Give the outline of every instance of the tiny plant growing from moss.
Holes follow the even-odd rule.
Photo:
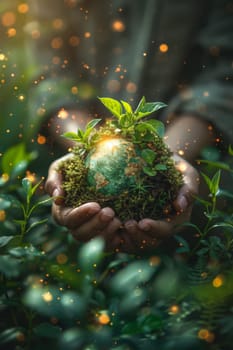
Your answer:
[[[99,98],[100,102],[111,112],[112,117],[97,129],[97,125],[102,119],[94,119],[86,125],[84,130],[78,129],[76,133],[70,132],[62,135],[76,142],[73,148],[73,157],[63,162],[61,168],[63,179],[63,187],[65,191],[65,204],[69,206],[78,206],[88,201],[96,201],[105,206],[111,206],[122,221],[133,218],[138,220],[144,217],[158,219],[173,211],[172,203],[176,197],[179,189],[183,182],[182,175],[176,168],[170,151],[163,140],[165,127],[162,122],[153,118],[148,118],[151,114],[166,106],[163,102],[149,102],[143,97],[134,111],[127,101],[120,101],[110,98]]]

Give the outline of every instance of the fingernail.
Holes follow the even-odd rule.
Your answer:
[[[53,197],[55,197],[59,196],[59,191],[56,187],[52,194]]]
[[[107,208],[103,208],[100,216],[100,220],[103,222],[107,222],[112,220],[115,214],[114,213],[114,212]]]
[[[188,202],[185,196],[181,196],[178,201],[180,209],[184,211],[188,206]]]
[[[143,223],[139,223],[139,226],[141,230],[145,231],[149,231],[151,228],[151,226],[147,223],[141,222]]]

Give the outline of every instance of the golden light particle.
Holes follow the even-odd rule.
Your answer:
[[[125,31],[125,27],[126,28],[124,23],[122,23],[124,22],[120,20],[116,20],[112,22],[112,27],[113,31],[117,32],[121,32]]]
[[[57,65],[61,63],[61,60],[59,56],[54,56],[52,59],[52,63],[56,65]]]
[[[106,313],[102,313],[98,316],[98,320],[100,324],[105,325],[109,323],[110,322],[110,318],[108,314]]]
[[[71,36],[69,39],[69,44],[74,47],[78,46],[80,43],[80,38],[77,36]]]
[[[120,90],[120,86],[121,86],[119,81],[114,79],[110,80],[107,83],[107,88],[110,93],[112,93],[116,92]]]
[[[68,259],[67,255],[63,254],[65,253],[61,253],[57,255],[56,259],[59,265],[60,264],[65,264],[66,263]]]
[[[180,308],[179,305],[175,304],[173,305],[171,305],[169,309],[169,313],[172,314],[176,314],[180,312]]]
[[[18,98],[19,101],[24,101],[25,100],[25,96],[23,95],[19,95]]]
[[[0,56],[0,61],[2,61],[6,60],[6,58],[5,54],[1,53]]]
[[[90,68],[90,66],[86,63],[84,63],[83,66],[84,69],[89,70]]]
[[[78,87],[77,86],[73,86],[71,89],[72,94],[76,95],[77,93],[78,95]]]
[[[84,33],[84,37],[87,39],[91,37],[91,33],[87,31],[87,32]]]
[[[160,43],[159,50],[161,53],[166,53],[168,50],[169,49],[167,44],[166,43],[162,43],[161,45]]]
[[[44,301],[49,302],[53,300],[53,298],[52,294],[48,291],[49,292],[44,292],[46,293],[42,294],[42,299],[43,297]]]
[[[52,24],[53,28],[57,29],[61,29],[64,25],[64,23],[62,19],[58,18],[54,19],[54,20]]]
[[[2,16],[1,19],[2,25],[6,27],[14,25],[16,21],[16,16],[14,12],[8,11],[9,12],[5,12]]]
[[[13,28],[9,28],[7,32],[8,37],[10,38],[15,36],[17,32],[16,33],[16,29],[12,27]]]
[[[204,97],[209,97],[209,92],[208,91],[204,91],[203,94]]]
[[[187,164],[184,162],[180,162],[177,166],[178,170],[181,172],[185,172],[187,169]]]
[[[184,151],[182,150],[178,150],[178,154],[182,156],[184,155]]]
[[[119,67],[116,67],[115,72],[117,73],[121,71],[121,66],[117,66]]]
[[[207,278],[208,274],[207,272],[202,272],[201,275],[202,278],[205,279]]]
[[[0,222],[1,222],[5,221],[6,217],[6,213],[5,210],[0,210]]]
[[[64,109],[62,109],[58,112],[58,116],[57,114],[58,118],[59,118],[63,120],[67,119],[69,115],[68,111]]]
[[[1,177],[1,179],[5,182],[7,182],[9,179],[9,175],[7,173],[3,173]]]
[[[158,256],[152,256],[151,258],[150,256],[149,265],[152,266],[158,266],[161,262],[161,258]]]
[[[43,135],[38,135],[37,139],[37,143],[41,145],[45,144],[46,142],[46,137]]]
[[[17,8],[18,12],[22,14],[26,14],[28,12],[29,8],[28,4],[24,3],[20,3],[22,4],[19,4]]]
[[[137,86],[136,84],[132,82],[128,82],[126,86],[126,91],[129,93],[135,93],[137,90]]]
[[[31,173],[30,171],[26,171],[26,177],[30,182],[34,183],[36,181],[36,177],[35,173]]]
[[[223,276],[219,275],[217,276],[216,276],[212,282],[213,287],[218,288],[222,286],[224,281],[223,278]]]
[[[56,37],[52,39],[51,43],[51,47],[54,49],[60,49],[63,45],[63,39],[60,37]]]
[[[207,329],[203,329],[205,328],[201,329],[198,332],[198,338],[199,338],[206,341],[206,342],[210,343],[214,341],[215,337],[213,333]]]

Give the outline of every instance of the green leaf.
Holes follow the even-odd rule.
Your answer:
[[[121,102],[124,108],[126,113],[129,114],[133,114],[133,111],[131,106],[128,102],[121,100]]]
[[[205,174],[201,172],[201,174],[205,181],[208,187],[208,188],[210,191],[211,193],[211,185],[212,187],[211,179]]]
[[[136,108],[135,113],[137,115],[137,119],[140,119],[151,114],[156,111],[166,106],[166,104],[162,102],[146,102],[146,100],[144,96],[139,103],[138,107]]]
[[[1,164],[2,168],[2,172],[5,173],[9,174],[13,176],[16,176],[23,172],[27,166],[29,162],[37,157],[37,153],[36,152],[32,152],[28,153],[26,150],[25,144],[24,143],[20,143],[18,144],[13,146],[8,149],[4,154],[2,158]]]
[[[228,150],[229,155],[232,156],[233,156],[233,149],[231,145],[229,145]]]
[[[101,261],[103,257],[104,247],[104,240],[100,237],[96,237],[83,245],[78,254],[78,260],[83,270],[88,271],[86,270],[90,271],[94,269],[94,265],[96,265]]]
[[[208,229],[210,230],[215,228],[219,228],[219,227],[233,230],[233,224],[225,222],[222,222],[215,224]]]
[[[6,195],[1,195],[0,198],[0,210],[4,210],[9,208],[11,205],[11,200],[6,197],[4,196]]]
[[[32,229],[39,225],[41,225],[47,222],[48,220],[48,218],[44,219],[34,222],[30,225],[26,231],[27,233]]]
[[[122,113],[122,107],[121,103],[117,100],[110,98],[99,98],[99,99],[104,106],[115,116],[119,119]]]
[[[0,257],[0,272],[4,274],[5,276],[10,278],[17,277],[19,276],[21,267],[19,264],[18,258],[17,260],[16,258],[9,256],[11,255],[3,255],[1,256]]]
[[[0,239],[0,247],[3,247],[7,245],[14,237],[15,236],[1,236]]]
[[[164,137],[165,131],[165,127],[163,123],[163,122],[160,121],[155,119],[149,119],[151,120],[147,120],[146,123],[147,124],[151,125],[153,129],[153,131],[157,134],[162,138]]]
[[[151,266],[149,262],[148,261],[144,261],[140,260],[142,261],[136,261],[131,263],[116,273],[110,282],[111,282],[111,287],[114,292],[121,294],[131,294],[134,289],[135,288],[149,281],[156,270],[156,266]]]
[[[28,178],[23,178],[22,181],[22,186],[28,196],[30,196],[32,193],[32,182],[27,179]]]
[[[219,190],[219,185],[221,174],[221,170],[218,170],[214,175],[211,181],[211,192],[215,197],[216,195]]]
[[[182,253],[184,252],[188,252],[190,251],[190,247],[188,242],[181,236],[180,235],[176,235],[174,236],[176,240],[177,240],[180,245],[180,247],[176,249],[176,252]]]
[[[156,175],[157,173],[158,172],[154,169],[150,167],[145,167],[147,166],[143,167],[143,172],[147,175],[152,177]]]
[[[68,139],[76,142],[80,142],[80,139],[76,133],[72,132],[67,132],[63,134],[62,135],[62,136]]]
[[[157,166],[156,164],[154,168],[159,171],[163,171],[167,170],[167,166],[164,164],[157,164]]]
[[[93,129],[98,123],[102,121],[102,119],[92,119],[91,121],[87,123],[86,127],[86,131],[88,129]]]
[[[156,157],[156,153],[150,149],[149,148],[147,149],[143,149],[141,153],[142,158],[146,161],[146,163],[150,164],[154,164],[153,163]]]
[[[207,165],[209,166],[216,167],[216,168],[228,171],[233,172],[233,171],[230,167],[230,165],[223,162],[214,161],[204,160],[200,159],[202,160],[197,160],[198,163],[202,163]]]

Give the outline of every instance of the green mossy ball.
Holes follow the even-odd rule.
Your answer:
[[[140,155],[140,150],[133,143],[120,138],[107,138],[96,145],[96,146],[88,155],[85,161],[85,165],[88,169],[87,180],[88,185],[94,188],[98,192],[104,195],[115,196],[126,190],[131,186],[136,184],[137,176],[141,171],[144,163]]]

